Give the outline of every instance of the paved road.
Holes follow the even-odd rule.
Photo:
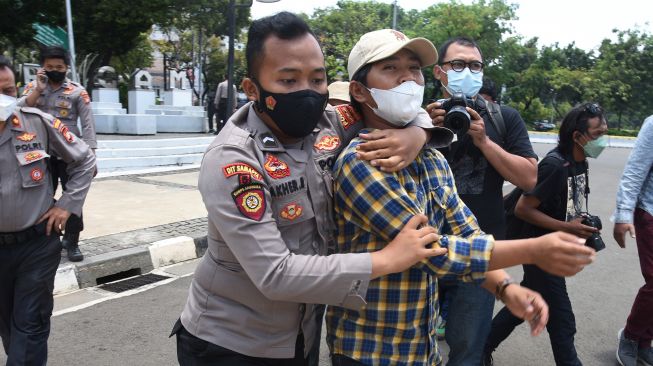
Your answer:
[[[109,298],[106,292],[96,289],[87,289],[74,294],[57,297],[50,344],[50,365],[176,365],[174,341],[167,336],[185,301],[190,277],[181,277],[166,284],[123,297]],[[609,148],[598,160],[590,162],[590,183],[592,190],[590,204],[590,211],[601,216],[605,225],[604,236],[608,248],[600,253],[596,263],[577,276],[568,280],[569,293],[576,313],[578,330],[577,347],[582,361],[587,365],[615,365],[614,358],[617,331],[624,323],[637,289],[643,282],[639,269],[634,241],[629,241],[626,250],[619,249],[611,237],[612,225],[609,220],[618,183],[629,149]],[[553,361],[546,333],[538,338],[531,338],[526,328],[522,326],[495,352],[495,364],[511,366],[532,365],[552,365]],[[192,272],[192,264],[186,264],[167,270],[178,275]],[[536,152],[542,157],[553,145],[535,144]],[[73,306],[90,301],[100,302],[77,310]],[[521,269],[510,270],[516,278],[521,278]],[[328,364],[324,346],[322,364]],[[0,365],[6,361],[0,356]]]

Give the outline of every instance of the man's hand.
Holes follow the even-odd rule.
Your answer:
[[[45,71],[43,68],[39,68],[37,72],[36,83],[35,88],[39,93],[44,91],[47,85],[48,79],[46,75]]]
[[[596,254],[594,250],[588,247],[584,246],[585,240],[571,234],[562,232],[555,232],[532,239],[537,243],[532,248],[532,263],[536,265],[545,271],[558,276],[569,276],[574,275],[582,270],[587,265],[592,263]]]
[[[581,216],[570,221],[565,224],[565,231],[580,237],[583,238],[589,238],[593,233],[600,232],[597,228],[591,226],[585,225],[581,223],[583,219]]]
[[[473,109],[469,107],[465,107],[470,116],[471,121],[469,129],[467,133],[471,136],[474,145],[480,148],[487,143],[489,139],[486,133],[485,126],[484,122],[481,116]]]
[[[635,228],[633,224],[625,223],[615,223],[613,231],[613,236],[616,241],[621,248],[625,248],[625,235],[627,231],[631,238],[635,238],[636,233],[635,232]]]
[[[71,213],[68,211],[59,207],[53,206],[39,219],[38,223],[40,223],[47,220],[46,231],[46,235],[50,235],[53,228],[56,233],[60,234],[63,232],[66,223]]]
[[[547,323],[549,314],[549,310],[548,306],[540,294],[534,291],[516,284],[511,284],[506,287],[502,300],[511,313],[517,317],[525,320],[529,322],[531,329],[531,334],[535,336],[539,335],[544,329]]]
[[[401,129],[390,129],[376,130],[366,134],[360,134],[360,137],[367,141],[358,145],[357,158],[361,160],[370,161],[371,165],[379,167],[383,172],[395,172],[400,170],[409,165],[417,156],[426,142],[427,134],[422,128],[412,126]]]
[[[440,238],[435,228],[428,226],[422,226],[427,224],[429,219],[424,215],[416,215],[408,221],[404,227],[400,232],[384,249],[372,253],[372,279],[387,274],[401,272],[424,259],[434,256],[444,255],[448,252],[446,248],[440,248],[436,243]],[[431,248],[426,247],[433,244]]]
[[[435,102],[427,105],[426,110],[431,118],[432,122],[435,126],[444,127],[444,122],[446,111],[441,108],[441,102]]]

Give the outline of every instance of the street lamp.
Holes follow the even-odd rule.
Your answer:
[[[253,3],[253,0],[249,0],[248,2],[241,4],[236,4],[236,0],[229,0],[228,13],[228,29],[229,45],[228,50],[227,73],[228,83],[227,114],[227,119],[233,114],[233,104],[235,96],[233,90],[233,78],[234,56],[235,21],[235,12],[237,7],[251,7]],[[255,0],[262,3],[273,3],[280,0]]]

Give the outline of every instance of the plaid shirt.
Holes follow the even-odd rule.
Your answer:
[[[441,235],[439,246],[448,248],[448,255],[427,259],[403,272],[380,277],[370,282],[366,297],[367,304],[359,312],[329,305],[326,319],[328,330],[327,340],[332,353],[344,355],[369,365],[438,365],[441,361],[435,335],[436,321],[438,312],[437,297],[437,277],[460,278],[464,281],[483,282],[494,242],[492,237],[482,233],[473,215],[457,195],[452,174],[444,157],[437,150],[425,148],[411,165],[394,174],[382,172],[368,163],[357,159],[355,147],[362,141],[355,139],[342,153],[334,165],[335,179],[335,206],[337,229],[337,252],[344,253],[374,252],[381,249],[394,238],[414,214],[424,213]]]

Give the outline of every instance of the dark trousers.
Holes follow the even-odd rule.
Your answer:
[[[220,98],[219,101],[217,108],[216,130],[218,131],[221,130],[224,125],[227,121],[227,104],[228,99],[226,98]]]
[[[326,305],[315,305],[315,311],[314,311],[316,323],[316,333],[313,344],[307,356],[307,366],[319,366],[320,351],[321,335],[322,326],[323,324]]]
[[[332,366],[365,366],[365,364],[363,363],[348,357],[342,355],[336,354],[332,355],[331,356],[331,360]]]
[[[65,192],[68,181],[67,165],[64,161],[53,157],[50,160],[50,169],[54,191],[56,191],[58,186],[59,181],[61,181],[62,188]],[[65,234],[71,235],[78,234],[83,230],[83,215],[78,216],[72,213],[66,223]]]
[[[653,336],[653,216],[641,209],[637,208],[634,215],[634,223],[636,231],[636,239],[641,270],[645,283],[639,290],[631,309],[631,311],[626,323],[625,332],[626,337],[637,340],[640,348],[650,347]]]
[[[61,244],[59,237],[55,235],[48,237],[44,234],[28,241],[0,247],[0,334],[7,358],[7,366],[46,365],[47,357],[47,342],[50,331],[50,319],[53,308],[53,299],[52,295],[56,271],[60,260]]]
[[[264,358],[248,356],[211,343],[194,336],[188,332],[178,320],[173,329],[173,334],[176,334],[177,340],[177,353],[178,361],[181,366],[212,366],[216,365],[225,366],[306,366],[307,362],[304,357],[303,353],[304,349],[304,343],[303,336],[300,334],[297,339],[295,357],[291,359],[286,359]]]
[[[574,341],[576,330],[575,318],[567,292],[565,279],[548,273],[533,265],[524,265],[524,276],[521,285],[540,293],[549,306],[549,320],[547,324],[547,329],[556,365],[571,365],[576,366],[581,364],[576,352]],[[504,340],[509,336],[516,326],[520,325],[523,321],[512,314],[505,306],[495,317],[492,322],[491,329],[485,348],[487,352],[493,351]]]
[[[209,130],[214,130],[213,119],[216,113],[216,110],[215,105],[213,101],[210,101],[207,107],[208,124]],[[216,124],[220,124],[218,120]]]

